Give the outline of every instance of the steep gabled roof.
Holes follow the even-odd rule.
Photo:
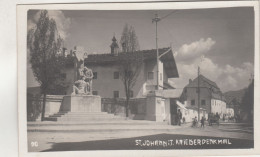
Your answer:
[[[214,88],[215,90],[219,90],[220,92],[220,90],[216,83],[210,80],[204,76],[203,75],[199,75],[199,86],[201,87],[212,88],[210,89]],[[196,78],[187,85],[186,87],[198,87],[198,77]]]
[[[140,59],[140,58],[145,62],[153,60],[156,60],[157,55],[156,53],[156,49],[151,49],[153,50],[143,50],[130,53],[131,52],[125,53],[118,53],[118,55],[108,54],[90,54],[84,61],[86,66],[91,65],[98,65],[117,64],[123,60]],[[168,78],[174,78],[179,77],[178,71],[174,57],[173,52],[170,50],[170,51],[161,57],[160,59],[164,64],[164,68]],[[162,54],[168,50],[169,50],[169,48],[161,48],[163,49],[159,49],[159,55]]]
[[[199,75],[199,77],[198,77],[196,78],[187,85],[186,86],[185,88],[198,88],[198,78],[199,78],[199,87],[202,88],[207,88],[211,94],[211,96],[212,98],[221,100],[226,101],[226,99],[224,95],[221,91],[219,87],[218,87],[216,83],[210,80],[204,76],[203,75]],[[184,96],[183,94],[182,96]]]

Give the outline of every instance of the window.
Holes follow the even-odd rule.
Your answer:
[[[206,105],[206,101],[205,100],[201,100],[201,105]]]
[[[119,72],[114,72],[114,79],[119,79]]]
[[[119,91],[114,91],[114,98],[119,98]]]
[[[195,100],[191,100],[191,105],[195,105]]]
[[[98,91],[93,91],[92,94],[94,95],[98,95]]]
[[[154,73],[152,72],[148,72],[148,79],[150,80],[154,79]]]
[[[93,72],[93,79],[97,79],[97,72]]]
[[[62,73],[60,74],[61,80],[65,80],[66,78],[66,73]]]
[[[129,94],[131,99],[133,96],[133,91],[131,90]]]

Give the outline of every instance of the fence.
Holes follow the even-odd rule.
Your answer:
[[[122,98],[102,98],[101,101],[101,110],[102,112],[106,112],[124,117],[125,117],[125,106],[126,100]],[[42,109],[42,96],[40,95],[36,95],[28,94],[27,97],[27,119],[28,121],[32,121],[39,120],[41,115]],[[146,110],[146,98],[134,98],[129,100],[129,118],[132,119],[138,120],[142,120],[145,118]],[[59,112],[60,104],[61,106],[63,96],[61,95],[47,95],[46,102],[45,112],[45,116],[48,116],[55,113]]]
[[[41,95],[37,95],[33,96],[32,94],[27,94],[27,121],[34,121],[40,117],[42,110],[42,100]]]
[[[37,95],[27,94],[27,121],[33,121],[40,120],[40,118],[42,110],[43,103],[43,99],[42,95],[38,94]],[[63,95],[47,95],[46,98],[45,115],[45,117],[49,117],[48,116],[56,113],[59,112],[63,97]]]
[[[115,115],[119,115],[120,116],[125,117],[126,113],[125,107],[126,99],[120,98],[102,98],[101,101],[101,108],[102,112],[106,112],[111,113]],[[134,98],[129,100],[129,118],[132,119],[138,120],[142,120],[145,118],[146,110],[146,98]]]

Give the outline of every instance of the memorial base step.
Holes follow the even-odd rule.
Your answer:
[[[105,112],[61,112],[51,115],[50,116],[45,118],[46,121],[94,121],[92,120],[98,121],[102,121],[107,120],[105,121],[114,120],[124,120],[125,118],[126,117],[122,117],[111,114],[109,114]]]

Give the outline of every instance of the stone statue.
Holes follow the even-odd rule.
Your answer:
[[[92,70],[84,66],[84,58],[88,55],[82,51],[74,51],[75,58],[76,58],[77,76],[77,81],[75,81],[73,87],[73,91],[71,95],[83,94],[84,95],[92,95],[92,83],[93,75]]]
[[[93,75],[92,70],[86,67],[84,67],[84,71],[83,71],[85,78],[85,82],[87,82],[88,86],[87,87],[87,91],[92,94],[92,83]]]
[[[75,81],[75,82],[73,86],[73,91],[72,95],[81,94],[88,94],[86,95],[90,94],[87,89],[88,89],[88,85],[89,86],[87,82],[84,81],[84,77],[83,76],[81,80],[79,80]]]

